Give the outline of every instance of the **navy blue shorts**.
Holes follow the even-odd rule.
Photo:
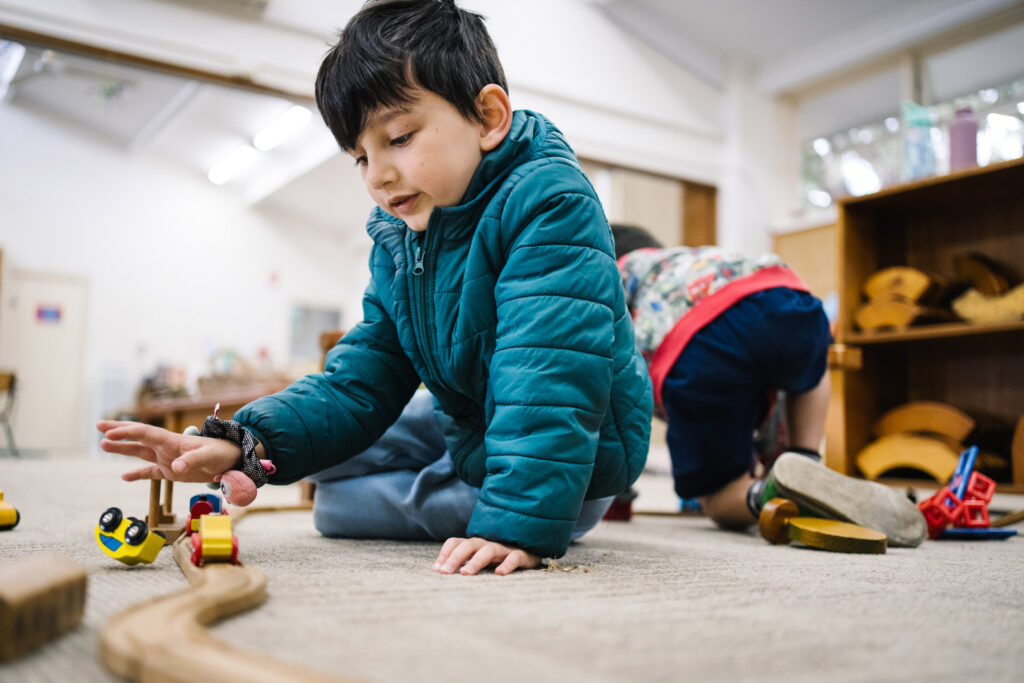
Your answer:
[[[664,381],[661,394],[667,418],[667,442],[672,461],[676,494],[686,499],[714,493],[752,468],[754,433],[765,414],[767,397],[779,390],[798,395],[816,387],[826,371],[827,353],[831,338],[829,324],[820,301],[809,293],[782,287],[757,292],[736,302],[692,337]]]

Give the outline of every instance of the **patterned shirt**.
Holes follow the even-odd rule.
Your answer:
[[[621,258],[619,264],[627,299],[627,304],[633,316],[636,342],[648,362],[677,322],[701,301],[731,283],[766,268],[785,265],[776,254],[766,254],[754,259],[728,252],[716,246],[694,247],[677,247],[662,249],[643,249],[632,251]]]

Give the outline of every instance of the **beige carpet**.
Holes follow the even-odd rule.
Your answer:
[[[323,540],[313,531],[309,513],[252,515],[237,523],[241,559],[267,573],[270,597],[262,607],[214,627],[214,637],[351,679],[370,681],[848,681],[1024,681],[1024,538],[995,542],[927,542],[920,549],[892,549],[883,556],[839,555],[799,547],[771,547],[755,535],[720,532],[702,518],[640,517],[628,523],[603,523],[560,562],[583,564],[590,572],[522,572],[509,576],[439,576],[429,570],[438,544]],[[135,602],[188,586],[167,550],[150,566],[124,567],[96,548],[92,530],[102,510],[113,504],[138,517],[146,514],[148,485],[123,483],[116,477],[129,466],[119,460],[0,460],[0,488],[23,515],[18,528],[0,534],[0,562],[43,551],[63,553],[89,570],[88,602],[82,627],[1,670],[1,681],[114,681],[97,659],[97,636],[107,618]],[[645,477],[640,503],[672,501],[667,477]],[[262,489],[259,503],[295,501],[295,489]],[[177,485],[175,510],[184,514],[188,497],[202,487]],[[1018,497],[1002,503],[1020,506]]]

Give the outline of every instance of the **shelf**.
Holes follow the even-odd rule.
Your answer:
[[[1024,320],[1014,322],[994,324],[984,324],[948,323],[919,326],[897,331],[857,332],[850,332],[845,335],[845,343],[849,345],[864,345],[905,342],[918,340],[941,339],[977,335],[985,335],[1010,332],[1024,332]]]
[[[908,266],[950,282],[956,279],[958,256],[977,252],[999,261],[1018,282],[1024,272],[1024,158],[886,189],[872,195],[844,200],[838,204],[837,252],[839,320],[830,356],[831,402],[826,433],[825,460],[830,467],[846,474],[856,474],[856,457],[874,439],[873,426],[888,410],[915,401],[938,401],[980,418],[1000,444],[991,449],[1003,455],[1001,425],[1016,426],[1024,415],[1024,319],[990,325],[952,321],[879,331],[856,331],[853,322],[864,298],[863,285],[872,275],[888,267]],[[1000,482],[1000,490],[1024,489],[1024,449],[1007,444],[1011,470],[1009,482]]]

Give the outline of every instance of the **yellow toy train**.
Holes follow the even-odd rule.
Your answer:
[[[229,562],[237,565],[238,545],[237,537],[232,533],[231,519],[222,508],[219,497],[211,494],[199,494],[190,499],[190,509],[185,532],[191,537],[192,549],[191,561],[198,567],[211,562]]]

